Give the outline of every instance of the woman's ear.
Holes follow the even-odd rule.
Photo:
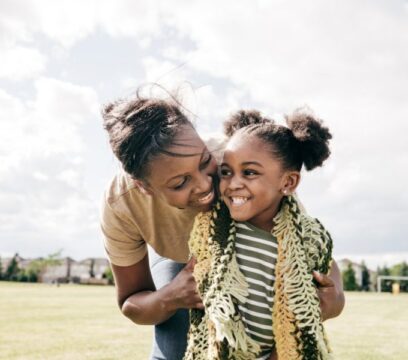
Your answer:
[[[153,192],[148,185],[144,181],[140,180],[134,180],[134,182],[138,188],[140,192],[144,194],[149,196],[153,195]]]
[[[300,172],[296,171],[289,171],[284,174],[284,175],[282,183],[282,187],[281,192],[285,195],[292,195],[295,191],[300,181]]]

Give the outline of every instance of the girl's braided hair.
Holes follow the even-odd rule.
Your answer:
[[[278,125],[272,119],[262,116],[260,112],[255,110],[241,110],[232,115],[228,120],[224,122],[224,132],[228,137],[232,137],[237,132],[249,135],[254,135],[269,145],[272,155],[281,161],[283,166],[287,170],[295,170],[300,171],[303,164],[307,170],[311,170],[321,165],[330,156],[329,141],[332,137],[328,128],[322,125],[322,121],[304,109],[298,109],[292,114],[286,117],[287,126]]]

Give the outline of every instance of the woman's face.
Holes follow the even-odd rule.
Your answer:
[[[153,160],[149,167],[149,175],[147,179],[147,189],[156,196],[158,196],[165,200],[169,205],[179,208],[195,208],[201,211],[209,210],[213,201],[214,201],[216,192],[214,186],[213,178],[217,176],[217,165],[215,160],[202,140],[191,126],[184,125],[174,140],[174,145],[170,146],[167,151],[178,154],[187,156],[173,156],[162,154]]]

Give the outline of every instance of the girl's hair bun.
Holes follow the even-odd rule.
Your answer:
[[[235,113],[227,120],[224,123],[224,133],[227,137],[231,137],[236,131],[240,129],[251,125],[262,124],[273,124],[273,120],[268,119],[262,116],[260,112],[256,110],[240,110]]]
[[[303,162],[307,170],[311,170],[323,164],[323,162],[330,156],[329,141],[332,137],[332,136],[328,128],[323,125],[321,120],[316,118],[309,109],[298,109],[291,115],[286,117],[286,121],[289,128],[291,129],[294,136],[298,140],[299,147]]]

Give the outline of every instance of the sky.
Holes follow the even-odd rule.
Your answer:
[[[307,1],[225,0],[221,2],[197,1],[72,0],[40,1],[2,0],[0,6],[0,254],[4,257],[18,252],[23,257],[43,256],[59,251],[78,260],[88,257],[103,257],[104,253],[98,219],[101,200],[105,188],[120,166],[112,154],[101,122],[100,109],[106,102],[132,95],[143,84],[157,82],[170,91],[178,90],[200,134],[205,138],[221,136],[223,121],[237,109],[256,109],[278,121],[298,107],[307,105],[332,130],[331,156],[322,168],[303,174],[298,193],[309,213],[322,221],[333,235],[335,259],[347,257],[359,263],[363,258],[371,268],[408,259],[408,239],[406,227],[408,214],[408,144],[408,1],[397,0],[343,1]]]

